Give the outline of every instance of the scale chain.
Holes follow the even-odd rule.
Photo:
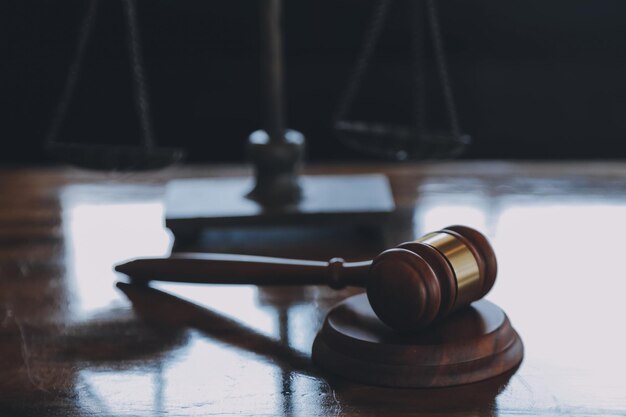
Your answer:
[[[128,48],[134,87],[134,96],[142,133],[143,147],[150,150],[156,146],[150,113],[148,88],[146,81],[138,26],[135,0],[122,0],[127,25],[128,39]],[[82,70],[84,59],[89,42],[92,35],[100,0],[90,0],[80,26],[78,33],[75,53],[69,68],[62,92],[49,128],[44,139],[44,145],[49,146],[57,144],[59,132],[68,110],[70,102],[73,96],[79,76]]]

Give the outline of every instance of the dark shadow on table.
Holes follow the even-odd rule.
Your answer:
[[[289,386],[289,377],[292,372],[303,374],[325,382],[333,390],[332,394],[343,407],[362,409],[364,415],[398,411],[410,411],[424,413],[459,412],[490,416],[497,415],[496,396],[504,390],[516,369],[494,378],[477,383],[447,388],[415,389],[404,389],[369,386],[348,381],[326,374],[322,374],[311,361],[309,356],[290,347],[287,340],[275,340],[233,320],[211,310],[149,286],[118,282],[117,286],[131,301],[136,312],[142,317],[152,323],[158,323],[170,327],[189,327],[200,331],[204,334],[243,350],[263,356],[281,368],[284,386]],[[280,320],[286,320],[285,315],[281,313]],[[285,404],[285,412],[292,408]]]

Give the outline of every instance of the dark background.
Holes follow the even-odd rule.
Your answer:
[[[625,0],[439,0],[439,12],[462,129],[474,138],[463,158],[622,158],[626,156],[626,6]],[[139,0],[138,9],[154,119],[159,143],[187,148],[189,161],[238,161],[243,159],[243,145],[249,133],[263,126],[259,69],[258,3],[254,1],[194,0]],[[79,23],[87,3],[81,0],[0,0],[0,141],[0,164],[50,162],[41,147],[74,52]],[[359,158],[339,143],[330,130],[331,117],[368,26],[375,1],[365,0],[286,0],[285,29],[289,126],[303,132],[308,140],[308,160]],[[136,143],[139,130],[134,108],[122,8],[118,0],[101,1],[100,11],[81,77],[59,138],[72,142]],[[380,121],[409,122],[411,92],[409,11],[407,1],[397,0],[354,112],[359,118]],[[442,124],[437,115],[441,99],[436,78],[429,76],[428,93],[433,125]]]

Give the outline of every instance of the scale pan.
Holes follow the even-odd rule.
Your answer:
[[[335,124],[335,132],[346,145],[355,150],[374,156],[399,160],[450,159],[460,155],[470,143],[471,139],[469,135],[442,131],[419,131],[413,127],[408,126],[356,121],[340,121]]]
[[[73,166],[93,170],[116,171],[144,171],[161,169],[180,161],[184,156],[184,151],[176,148],[157,148],[149,149],[138,146],[120,146],[55,143],[47,147],[49,153],[59,160]]]

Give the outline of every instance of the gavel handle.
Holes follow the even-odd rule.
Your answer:
[[[258,256],[206,253],[177,253],[169,257],[139,258],[116,266],[114,270],[128,275],[134,282],[162,281],[196,283],[227,284],[276,285],[328,285],[334,288],[342,288],[346,286],[355,286],[364,287],[367,273],[372,261],[354,262],[345,262],[339,258],[334,258],[327,262],[322,261],[300,260]]]

